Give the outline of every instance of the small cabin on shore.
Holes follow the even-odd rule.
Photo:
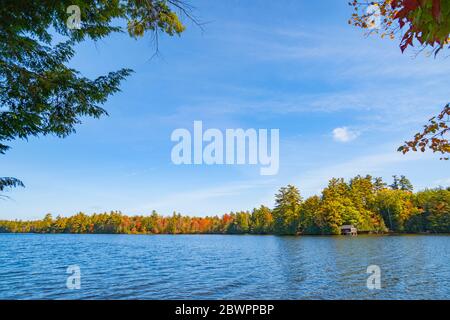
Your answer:
[[[357,234],[357,228],[352,225],[344,225],[340,227],[342,236],[343,235],[349,235],[356,236]]]

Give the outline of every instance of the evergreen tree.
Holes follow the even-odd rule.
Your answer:
[[[7,142],[18,139],[26,139],[31,136],[35,136],[52,134],[63,138],[75,131],[75,126],[80,123],[83,116],[98,118],[108,113],[101,107],[111,95],[119,91],[119,85],[132,71],[126,68],[103,75],[93,80],[83,77],[78,71],[66,66],[75,54],[74,45],[87,39],[99,40],[113,33],[123,31],[116,21],[121,20],[126,21],[128,34],[133,37],[143,36],[147,31],[157,35],[160,31],[170,35],[180,34],[185,29],[173,9],[178,8],[187,13],[181,1],[153,0],[144,1],[128,0],[113,1],[97,0],[77,0],[75,4],[80,8],[81,20],[79,29],[72,29],[67,26],[68,15],[66,10],[75,2],[70,0],[49,1],[35,0],[3,0],[1,4],[0,21],[0,154],[4,154],[9,148]],[[14,178],[0,177],[0,192],[9,187],[24,186],[21,182]],[[66,40],[55,44],[55,35]]]
[[[398,182],[400,190],[408,191],[412,192],[413,190],[413,186],[411,182],[403,175],[401,175],[399,182]]]
[[[394,175],[392,176],[393,178],[393,182],[390,186],[391,189],[394,190],[399,190],[400,186],[399,184],[399,180],[397,176],[398,175]]]
[[[276,205],[273,211],[274,223],[274,231],[276,234],[291,235],[295,235],[299,230],[299,217],[302,201],[302,199],[298,190],[295,186],[291,185],[286,186],[288,187],[282,187],[276,195],[275,200]]]
[[[385,188],[386,188],[387,184],[385,183],[381,177],[376,177],[375,179],[374,177],[373,185],[376,192],[381,190]]]

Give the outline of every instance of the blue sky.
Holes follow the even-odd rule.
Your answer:
[[[297,185],[304,197],[319,193],[331,177],[351,177],[358,174],[381,176],[389,181],[392,174],[406,174],[417,189],[450,184],[449,163],[432,154],[400,154],[395,150],[406,139],[410,137],[448,102],[450,61],[443,56],[436,59],[411,51],[401,54],[397,41],[383,40],[376,36],[365,37],[363,32],[346,24],[351,11],[346,1],[287,1],[200,1],[192,1],[199,19],[207,23],[203,31],[187,21],[187,31],[180,37],[162,37],[159,42],[160,56],[150,59],[155,50],[149,38],[136,41],[124,35],[115,35],[96,43],[86,42],[79,45],[71,65],[90,78],[124,67],[134,68],[135,73],[122,84],[122,92],[112,97],[104,106],[111,115],[98,120],[84,119],[76,134],[64,139],[45,137],[13,142],[13,149],[0,159],[0,176],[16,176],[25,182],[27,188],[8,191],[9,200],[1,201],[0,219],[36,219],[48,212],[68,216],[80,211],[87,213],[120,210],[128,214],[148,214],[154,209],[163,214],[170,214],[174,211],[199,216],[221,214],[234,210],[245,210],[264,204],[273,207],[273,195],[280,187],[289,183]],[[259,176],[259,166],[176,166],[171,162],[170,153],[174,143],[170,141],[171,132],[178,128],[192,129],[194,120],[202,120],[205,128],[280,128],[280,171],[276,176]]]

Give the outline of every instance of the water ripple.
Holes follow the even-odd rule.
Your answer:
[[[0,299],[433,299],[450,299],[450,236],[359,236],[355,238],[343,237],[298,237],[207,235],[192,236],[74,235],[23,235],[0,234]],[[370,290],[366,288],[367,267],[373,264],[380,266],[382,273],[382,290]],[[81,270],[81,290],[71,290],[66,287],[67,276],[66,270],[69,265],[78,265]]]

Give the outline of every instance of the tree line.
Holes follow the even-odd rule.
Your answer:
[[[0,220],[0,233],[83,233],[116,234],[232,234],[325,235],[340,234],[340,226],[350,224],[358,228],[358,232],[377,233],[393,232],[416,233],[422,232],[443,233],[450,233],[450,188],[442,188],[428,189],[414,193],[412,184],[405,176],[395,177],[392,184],[388,185],[380,178],[374,178],[368,175],[354,177],[347,182],[341,178],[332,178],[320,195],[311,196],[304,201],[297,187],[290,185],[281,188],[275,196],[275,205],[273,209],[264,206],[248,211],[232,212],[219,216],[197,217],[185,216],[174,212],[172,216],[163,216],[154,211],[150,215],[128,216],[116,211],[106,213],[87,215],[81,212],[70,217],[58,216],[54,218],[48,213],[43,219],[34,221]]]

